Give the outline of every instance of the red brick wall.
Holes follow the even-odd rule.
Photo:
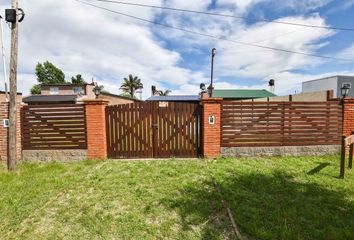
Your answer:
[[[347,136],[351,135],[352,131],[354,131],[354,99],[352,98],[347,98],[349,99],[344,99],[344,116],[343,131],[343,135]]]
[[[106,105],[107,106],[108,102],[104,100],[85,100],[86,123],[87,135],[88,159],[107,159],[107,150],[106,133],[105,110]]]
[[[220,133],[221,127],[221,99],[216,99],[211,98],[207,99],[202,99],[203,109],[203,151],[204,157],[210,158],[214,158],[220,156],[221,144],[221,131]],[[209,124],[209,116],[215,116],[215,124]]]
[[[8,102],[0,102],[0,153],[1,161],[7,161],[8,151],[7,152],[8,144],[8,128],[3,127],[3,119],[8,119]],[[21,137],[21,103],[19,103],[17,108],[18,112],[17,119],[17,160],[20,160],[22,156]]]

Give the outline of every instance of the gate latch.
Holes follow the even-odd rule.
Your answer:
[[[158,124],[152,124],[153,129],[154,128],[158,128]]]

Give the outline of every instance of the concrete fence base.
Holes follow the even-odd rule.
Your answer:
[[[251,157],[260,156],[319,156],[329,154],[338,154],[340,151],[340,145],[317,145],[313,146],[291,146],[269,147],[221,147],[221,155],[224,157],[246,157],[253,156]]]
[[[22,160],[24,161],[37,162],[65,162],[82,161],[88,159],[88,150],[23,150]]]

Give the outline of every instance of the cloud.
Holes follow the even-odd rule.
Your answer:
[[[352,7],[353,5],[354,7],[354,0],[347,0],[343,2],[344,3],[339,4],[333,8],[328,11],[327,14],[332,14],[338,12],[344,11]]]
[[[165,48],[164,43],[155,37],[148,25],[97,9],[85,6],[71,0],[51,1],[39,0],[34,3],[24,2],[22,7],[27,11],[26,19],[20,26],[19,67],[18,85],[20,90],[28,94],[31,85],[36,82],[34,70],[36,63],[48,60],[52,62],[64,71],[67,79],[78,73],[82,74],[87,81],[91,81],[91,77],[95,77],[100,83],[106,85],[106,89],[115,93],[119,93],[119,87],[123,78],[130,74],[138,75],[143,81],[145,87],[143,96],[148,97],[150,93],[150,88],[152,84],[163,87],[168,84],[177,88],[182,84],[187,84],[191,81],[203,81],[204,77],[202,73],[184,68],[179,65],[182,59],[180,54]],[[155,14],[152,9],[140,9],[134,10],[134,14],[151,20]],[[123,7],[115,7],[124,12],[133,12],[133,8]],[[161,4],[163,1],[155,1],[155,4]],[[6,38],[9,39],[9,30],[7,29],[7,34]]]
[[[227,43],[220,41],[216,49],[220,49],[216,62],[219,76],[236,76],[250,78],[256,78],[261,79],[275,73],[291,69],[310,69],[326,62],[322,59],[301,55],[293,54],[248,46]],[[276,48],[289,50],[306,53],[315,53],[318,49],[326,44],[326,42],[320,42],[335,33],[325,29],[311,29],[271,23],[263,23],[247,27],[245,26],[232,34],[229,38],[244,42],[250,42],[250,38],[255,43],[259,45]],[[318,16],[313,16],[308,18],[298,17],[290,17],[279,19],[279,21],[283,21],[303,23],[321,25],[325,25],[324,20]]]
[[[239,14],[243,14],[244,13],[251,7],[261,2],[265,2],[267,0],[217,0],[216,2],[217,6],[221,7],[222,8],[233,7],[235,12]]]
[[[308,12],[306,11],[317,9],[326,5],[334,0],[284,0],[280,1],[268,0],[217,0],[216,2],[218,6],[223,7],[229,7],[231,6],[235,8],[235,12],[239,14],[243,14],[247,12],[251,8],[261,3],[266,4],[272,6],[272,10],[282,11],[283,9],[290,10],[288,9],[298,12]]]
[[[295,10],[299,12],[306,12],[310,10],[314,10],[322,7],[327,5],[328,4],[334,0],[282,0],[280,4],[279,3],[277,0],[276,2],[272,1],[273,5],[273,6],[277,6],[279,10],[281,10],[289,8]]]
[[[38,0],[33,3],[21,2],[21,6],[27,11],[26,19],[20,26],[19,69],[19,89],[27,94],[31,85],[35,83],[34,69],[37,62],[50,61],[65,71],[68,80],[73,75],[80,73],[89,81],[93,77],[113,93],[120,93],[119,88],[123,78],[130,74],[138,75],[144,82],[144,98],[148,97],[153,84],[162,89],[171,88],[173,94],[197,94],[201,82],[209,83],[210,65],[210,57],[209,52],[212,47],[217,47],[218,53],[216,59],[216,87],[264,88],[269,77],[280,78],[278,88],[282,93],[298,87],[299,79],[304,79],[311,75],[301,75],[292,73],[297,69],[310,70],[327,62],[321,59],[305,56],[272,51],[186,33],[156,26],[83,5],[72,0],[50,1]],[[260,23],[250,24],[238,19],[207,16],[112,4],[105,4],[89,1],[122,12],[153,21],[157,21],[190,30],[244,42],[250,42],[266,46],[286,49],[308,53],[315,53],[322,47],[328,45],[328,37],[333,36],[336,32],[324,29],[314,29],[270,23]],[[251,9],[261,3],[276,5],[278,9],[289,7],[300,13],[310,9],[316,9],[327,4],[329,0],[287,0],[281,1],[257,0],[199,0],[193,1],[171,0],[151,0],[148,4],[204,11],[213,11],[228,14],[249,14]],[[317,14],[303,16],[298,13],[295,17],[286,17],[276,20],[327,26],[325,20]],[[253,79],[252,83],[241,85],[229,80],[240,78]],[[10,7],[8,1],[0,1],[1,8]],[[9,29],[6,29],[6,45],[9,46]],[[135,0],[131,2],[147,3],[142,0]],[[209,9],[216,4],[217,9]]]
[[[212,5],[212,0],[196,0],[190,1],[172,0],[166,0],[164,5],[176,8],[186,9],[195,10],[206,10],[211,3]]]
[[[245,87],[254,88],[267,86],[266,82],[269,76],[277,73],[290,72],[298,69],[307,70],[311,70],[329,61],[328,60],[302,55],[292,54],[233,43],[228,41],[219,40],[202,36],[187,34],[179,31],[163,30],[159,32],[160,36],[164,36],[173,41],[185,51],[201,48],[210,49],[215,46],[218,51],[216,58],[216,62],[215,75],[221,79],[222,84],[217,81],[215,87]],[[174,13],[165,15],[163,20],[174,26],[198,32],[205,33],[223,38],[247,43],[249,42],[268,47],[277,48],[311,54],[315,54],[323,47],[330,43],[326,40],[337,32],[326,29],[316,29],[305,27],[263,22],[257,23],[250,25],[236,19],[212,17],[201,15],[193,15],[193,17],[187,14]],[[265,2],[267,0],[242,1],[220,0],[216,2],[219,7],[216,11],[219,12],[228,6],[227,14],[232,14],[236,11],[246,11],[258,3]],[[306,17],[302,16],[287,17],[276,19],[277,21],[302,23],[323,26],[328,26],[323,18],[316,13]],[[279,3],[280,7],[288,6],[294,9],[305,7],[308,9],[314,9],[326,5],[329,1],[283,1]],[[256,81],[246,86],[233,84],[229,79],[228,82],[222,79],[226,78],[231,79],[245,78]],[[288,81],[283,92],[287,92],[291,89],[297,87],[298,82],[294,81]],[[208,71],[210,55],[200,61],[207,63],[204,71]],[[258,84],[261,80],[265,84]]]
[[[298,73],[287,71],[281,72],[269,75],[268,78],[263,78],[263,83],[255,85],[251,84],[245,85],[227,82],[223,82],[223,81],[215,83],[215,88],[224,89],[234,89],[232,88],[240,89],[268,89],[268,82],[271,78],[275,80],[275,93],[278,95],[284,95],[293,94],[302,90],[302,82],[333,76],[341,75],[354,76],[354,71],[331,71],[318,74],[308,74]]]
[[[326,72],[318,74],[308,74],[294,73],[289,71],[285,71],[285,72],[275,74],[271,76],[275,81],[275,85],[276,93],[280,95],[290,94],[294,94],[294,90],[301,91],[302,87],[302,82],[333,76],[342,75],[352,76],[354,75],[354,71],[334,71]]]
[[[346,59],[351,60],[353,60],[354,62],[354,43],[352,44],[348,47],[341,51],[337,54],[337,57]]]
[[[266,84],[256,85],[242,85],[228,82],[222,81],[218,81],[217,83],[216,81],[214,88],[219,89],[266,89],[267,87],[267,85]]]

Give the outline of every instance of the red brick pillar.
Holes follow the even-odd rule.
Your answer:
[[[343,131],[343,135],[348,136],[354,131],[354,98],[348,98],[344,99],[344,114]]]
[[[88,159],[107,159],[107,147],[106,132],[105,109],[109,101],[103,100],[85,100],[84,102],[85,106],[87,136]]]
[[[220,156],[221,148],[221,103],[222,99],[218,98],[208,98],[201,100],[203,105],[203,151],[204,157],[209,158],[214,158]]]
[[[9,118],[8,113],[9,107],[9,103],[5,101],[1,102],[0,100],[0,162],[3,161],[7,161],[8,155],[8,127],[5,128],[3,125],[3,120]],[[17,161],[20,161],[22,157],[22,141],[21,132],[22,124],[21,126],[22,120],[21,122],[22,106],[21,104],[22,100],[22,96],[18,94],[17,105],[17,115],[16,122],[17,120],[16,135],[16,146],[17,150],[16,157]]]

